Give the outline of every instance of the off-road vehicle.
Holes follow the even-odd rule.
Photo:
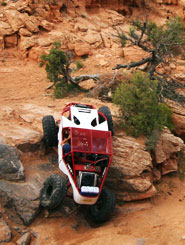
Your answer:
[[[94,106],[74,103],[70,103],[63,109],[61,119],[57,124],[52,115],[45,116],[42,122],[43,126],[44,138],[47,146],[58,146],[58,160],[60,170],[68,177],[69,183],[66,183],[66,178],[58,174],[54,174],[47,178],[40,193],[40,202],[42,206],[48,209],[52,209],[56,207],[61,203],[65,196],[68,188],[71,184],[73,195],[73,199],[77,204],[88,205],[88,215],[95,221],[105,221],[110,217],[115,206],[115,196],[112,191],[103,187],[106,176],[113,156],[112,143],[112,136],[114,133],[113,123],[111,113],[107,106],[103,106],[96,110]]]

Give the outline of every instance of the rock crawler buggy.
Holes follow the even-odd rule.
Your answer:
[[[40,202],[42,206],[48,209],[54,209],[62,202],[67,192],[67,187],[71,185],[73,192],[73,198],[76,203],[88,205],[88,213],[91,219],[98,222],[106,221],[110,216],[115,207],[115,196],[112,191],[103,187],[104,183],[112,158],[113,153],[112,148],[112,136],[114,133],[113,123],[111,113],[107,106],[100,107],[98,111],[91,105],[78,104],[74,103],[69,103],[63,110],[61,120],[57,125],[52,115],[45,116],[42,121],[43,125],[44,137],[47,146],[58,146],[58,154],[59,168],[64,174],[68,176],[69,184],[66,184],[66,179],[58,174],[54,174],[47,178],[40,193]],[[68,144],[68,151],[64,152],[64,146],[63,142],[66,137],[70,138]]]

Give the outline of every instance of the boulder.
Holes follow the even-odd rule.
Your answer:
[[[166,174],[170,172],[176,171],[178,167],[178,152],[182,151],[183,150],[185,146],[183,140],[180,138],[173,135],[168,128],[165,128],[162,132],[159,138],[155,148],[155,155],[156,163],[161,165],[162,170],[162,174]]]
[[[12,28],[8,23],[1,21],[0,22],[0,35],[4,36],[5,35],[9,35],[14,33],[13,29]]]
[[[31,241],[31,234],[32,233],[28,232],[26,233],[20,238],[16,241],[16,245],[29,245]]]
[[[133,191],[135,192],[129,191],[127,191],[123,192],[125,191],[119,192],[119,190],[116,194],[116,198],[119,200],[130,201],[137,200],[141,200],[145,199],[150,198],[156,195],[157,191],[154,185],[150,185],[152,186],[147,190],[143,192],[139,192]]]
[[[11,238],[12,238],[12,234],[10,229],[8,225],[2,217],[0,213],[0,243],[6,243],[10,242]]]
[[[7,142],[12,142],[10,143],[16,145],[25,144],[34,145],[35,143],[40,142],[42,136],[41,135],[38,131],[31,129],[30,129],[27,127],[20,126],[18,125],[14,125],[14,127],[10,128],[5,128],[3,132],[2,130],[0,133],[0,137],[4,138],[6,141]]]
[[[91,54],[91,46],[87,43],[76,43],[74,47],[75,54],[78,56],[89,55]]]
[[[3,36],[0,36],[0,49],[3,50],[4,48],[4,40]],[[1,51],[0,57],[4,56],[3,55],[3,53]]]
[[[24,170],[24,168],[19,158],[19,155],[16,148],[14,147],[9,146],[5,144],[0,144],[0,178],[10,180],[16,181],[20,181],[25,179]]]
[[[125,22],[125,17],[117,12],[118,11],[110,10],[107,9],[106,11],[110,16],[111,21],[112,19],[112,25],[115,26],[122,24]]]
[[[175,133],[179,136],[184,140],[185,140],[185,113],[184,115],[180,114],[182,115],[175,113],[173,115],[173,119],[175,127]]]
[[[39,47],[46,47],[50,46],[53,42],[53,40],[49,37],[39,37],[38,39],[38,43]]]
[[[150,153],[145,150],[145,145],[144,145],[137,143],[135,139],[131,137],[121,136],[123,137],[118,136],[120,137],[114,137],[113,143],[114,155],[112,163],[112,167],[117,168],[119,172],[119,170],[121,170],[119,175],[129,178],[131,178],[135,176],[142,176],[143,173],[148,172],[152,172],[153,165],[152,164],[152,160],[150,154]]]
[[[41,183],[38,184],[34,177],[32,183],[13,183],[8,181],[2,180],[0,180],[0,201],[2,206],[4,207],[7,214],[9,218],[13,220],[15,223],[20,224],[28,225],[32,222],[39,212],[40,208],[39,194],[41,186]]]
[[[109,66],[109,62],[107,60],[101,59],[99,61],[99,65],[102,67],[108,67]]]
[[[27,36],[21,36],[20,45],[20,49],[23,51],[27,50],[28,48],[32,47],[38,43],[37,36],[25,37]]]
[[[105,33],[102,32],[101,35],[101,39],[102,37],[103,44],[105,48],[111,48],[112,44],[110,37]]]
[[[46,3],[45,5],[44,3],[44,7],[42,6],[42,4],[36,4],[35,8],[35,12],[41,17],[48,20],[53,19],[53,16],[50,10],[49,12],[47,8],[45,8],[44,8],[45,6],[46,7]]]
[[[182,105],[170,100],[166,100],[166,102],[171,109],[172,107],[173,113],[173,122],[175,127],[174,130],[175,134],[184,140],[185,140],[185,107]]]
[[[61,44],[65,46],[66,42],[66,33],[63,32],[61,36],[61,31],[57,30],[52,30],[52,31],[48,33],[47,37],[51,39],[53,41],[59,40],[57,41],[61,42]]]
[[[139,48],[136,46],[126,46],[123,48],[124,54],[124,56],[126,60],[130,60],[131,62],[133,61],[137,61],[141,60],[141,57],[146,58],[146,52],[140,48]]]
[[[102,40],[100,34],[97,32],[92,30],[88,30],[87,34],[84,38],[85,41],[90,44],[93,44],[98,42],[100,45],[102,42]]]
[[[26,27],[28,30],[28,31],[32,32],[32,33],[40,31],[39,30],[38,26],[39,24],[39,23],[36,17],[32,15],[33,16],[29,16],[25,23]]]
[[[185,81],[185,73],[177,73],[179,74],[174,74],[175,78],[182,81]]]
[[[4,39],[4,43],[6,48],[12,47],[16,47],[18,43],[18,38],[17,34],[11,34],[13,35],[5,36]]]
[[[74,29],[79,31],[86,32],[86,31],[91,29],[92,30],[98,31],[101,29],[96,25],[92,24],[92,20],[90,21],[89,22],[86,18],[80,17],[78,17],[75,19],[76,21],[74,28]]]
[[[21,12],[22,13],[28,13],[30,15],[34,14],[33,11],[34,13],[34,9],[31,8],[30,5],[28,6],[29,3],[27,1],[25,2],[21,1],[19,5],[16,7],[17,11]]]
[[[115,191],[116,195],[118,199],[122,199],[126,201],[134,200],[138,200],[151,197],[156,194],[156,190],[153,185],[151,175],[152,177],[152,168],[153,170],[152,160],[149,152],[145,151],[145,145],[137,143],[135,139],[131,137],[128,137],[121,135],[113,137],[113,150],[114,148],[113,160],[110,167],[106,181],[106,185]]]
[[[44,50],[44,48],[38,47],[32,47],[30,51],[29,52],[29,58],[38,62],[42,61],[41,60],[40,56],[43,54],[47,53],[48,50]]]
[[[74,30],[85,32],[88,30],[88,26],[83,23],[76,23],[74,28],[76,29]]]
[[[49,22],[46,20],[42,20],[39,25],[40,26],[45,29],[45,30],[50,31],[52,30],[54,25],[50,22]]]
[[[22,152],[23,150],[24,149],[20,148],[20,145],[30,146],[31,148],[27,148],[27,152],[28,151],[37,144],[41,141],[43,133],[42,128],[42,118],[47,115],[53,115],[56,121],[60,119],[60,113],[54,112],[53,108],[49,108],[49,106],[40,106],[36,104],[26,103],[18,105],[16,109],[16,111],[14,108],[7,106],[2,106],[1,108],[0,121],[2,117],[5,121],[5,119],[10,122],[12,120],[21,119],[22,123],[20,124],[14,123],[13,127],[10,126],[10,124],[4,125],[6,124],[0,124],[0,136],[4,139],[6,143],[10,143],[12,145],[17,145]],[[12,70],[9,71],[12,72]]]
[[[25,23],[23,19],[23,15],[25,14],[22,14],[16,10],[12,10],[14,9],[10,10],[6,10],[5,12],[5,15],[8,21],[8,22],[15,33],[17,31],[22,27],[24,27]]]
[[[28,36],[28,37],[32,36],[32,33],[25,28],[20,28],[19,33],[20,35],[24,36]]]

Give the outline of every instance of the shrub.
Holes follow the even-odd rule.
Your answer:
[[[54,42],[52,47],[48,55],[45,54],[41,55],[41,61],[46,63],[46,67],[45,68],[49,81],[55,83],[59,81],[60,81],[60,76],[62,75],[63,77],[67,64],[68,66],[68,62],[65,54],[60,48],[61,44],[58,42]]]
[[[76,61],[76,65],[78,70],[82,68],[83,67],[83,63],[80,61]]]
[[[60,48],[62,43],[58,42],[54,42],[49,52],[49,54],[45,54],[41,55],[41,61],[39,65],[41,66],[45,63],[45,68],[49,81],[53,83],[53,84],[46,89],[52,88],[54,85],[55,87],[54,94],[56,98],[61,98],[67,95],[68,92],[74,90],[75,87],[77,89],[75,90],[80,90],[80,87],[74,80],[71,76],[71,69],[69,68],[70,64],[70,63],[67,56],[65,52],[63,52]]]
[[[142,21],[138,19],[131,21],[132,25],[130,28],[129,32],[125,32],[120,29],[116,28],[117,33],[118,33],[117,37],[121,39],[121,44],[123,47],[126,43],[132,45],[137,46],[142,49],[145,53],[145,57],[140,60],[134,61],[127,64],[118,64],[112,69],[129,68],[134,68],[146,64],[144,71],[150,74],[150,78],[153,79],[158,80],[161,93],[160,92],[161,100],[167,98],[178,102],[184,104],[185,100],[185,96],[183,94],[179,94],[177,89],[183,88],[183,85],[178,81],[166,74],[165,69],[160,69],[160,74],[158,70],[157,72],[157,67],[162,64],[162,67],[164,68],[172,61],[175,56],[181,55],[181,58],[185,53],[185,28],[183,20],[179,17],[173,17],[166,21],[166,23],[158,26],[155,22],[149,21],[148,22],[148,18]]]
[[[113,102],[119,105],[122,118],[123,118],[123,125],[128,134],[130,134],[136,137],[143,134],[147,136],[151,135],[152,131],[155,129],[162,130],[163,126],[166,126],[173,130],[172,117],[172,112],[165,103],[158,103],[158,93],[157,95],[158,87],[158,82],[154,80],[150,80],[148,75],[141,72],[138,72],[133,75],[132,79],[128,82],[123,81],[120,86],[120,87],[116,89],[115,93],[113,96]]]

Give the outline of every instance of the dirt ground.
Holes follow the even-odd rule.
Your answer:
[[[97,226],[90,223],[84,219],[82,210],[76,213],[62,212],[55,213],[48,218],[44,217],[46,212],[42,211],[37,219],[31,224],[30,228],[34,233],[36,238],[32,240],[32,245],[42,244],[47,245],[52,244],[57,245],[61,244],[68,245],[82,244],[83,245],[100,245],[104,244],[111,245],[143,245],[145,244],[162,245],[185,244],[185,214],[184,210],[185,202],[185,183],[179,180],[176,174],[171,176],[163,177],[162,181],[157,185],[158,192],[157,196],[145,201],[133,202],[126,203],[121,206],[117,205],[116,210],[111,220],[104,224]],[[17,50],[11,50],[5,54],[5,60],[0,61],[0,110],[4,112],[6,107],[6,114],[1,114],[0,119],[0,131],[7,130],[15,124],[22,126],[25,124],[31,128],[33,125],[27,123],[20,118],[12,116],[7,112],[12,110],[20,110],[21,106],[31,103],[40,106],[46,106],[56,112],[60,112],[66,102],[72,101],[77,102],[92,103],[98,106],[103,105],[104,102],[94,99],[86,97],[84,94],[80,94],[75,97],[71,96],[64,99],[58,100],[54,99],[51,92],[44,89],[51,84],[47,81],[44,68],[40,68],[36,62],[18,59]],[[87,73],[89,64],[94,67],[95,61],[91,57],[82,70],[78,74]],[[112,67],[117,63],[113,58],[112,63]],[[98,72],[93,70],[93,73]],[[100,72],[107,72],[103,70]],[[108,104],[113,108],[115,107]],[[16,244],[11,242],[10,244]]]
[[[108,222],[102,225],[97,226],[87,223],[80,212],[76,215],[57,217],[57,213],[53,218],[44,218],[44,212],[39,216],[31,226],[31,229],[37,234],[39,234],[36,244],[59,244],[72,245],[79,244],[88,245],[101,244],[120,245],[124,244],[129,245],[159,244],[162,245],[185,244],[185,215],[183,211],[184,210],[185,192],[185,184],[179,181],[179,179],[173,176],[174,177],[165,177],[158,186],[159,192],[157,196],[149,200],[144,201],[127,203],[122,206],[117,205],[117,207],[112,219]]]

